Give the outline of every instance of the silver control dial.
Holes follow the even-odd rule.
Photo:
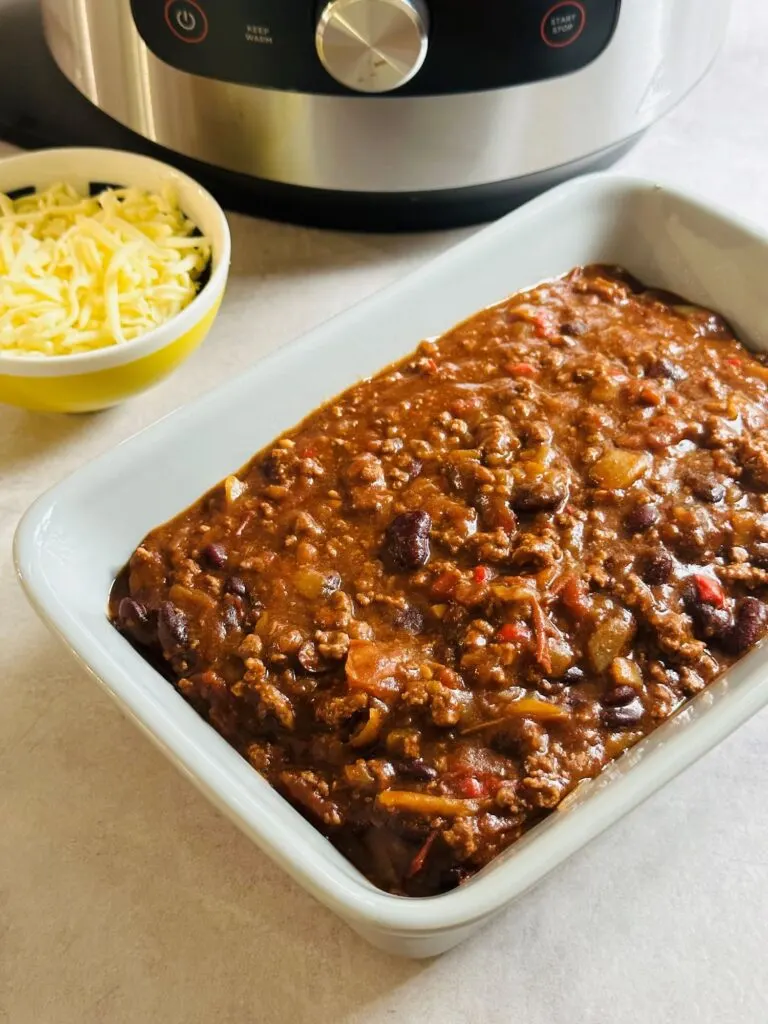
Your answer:
[[[428,47],[428,11],[422,0],[331,0],[322,11],[316,30],[316,48],[321,61],[330,75],[341,84],[355,91],[366,93],[385,93],[401,87],[419,71],[425,59]]]

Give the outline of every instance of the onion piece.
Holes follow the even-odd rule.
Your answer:
[[[428,816],[462,817],[475,815],[481,808],[481,801],[429,794],[412,791],[402,791],[389,789],[377,795],[377,804],[389,810]]]

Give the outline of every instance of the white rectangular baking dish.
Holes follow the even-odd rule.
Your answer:
[[[112,579],[146,531],[185,507],[286,428],[345,387],[411,351],[422,338],[437,335],[475,311],[537,281],[592,261],[620,263],[641,279],[721,311],[754,349],[768,350],[768,235],[698,200],[652,182],[603,173],[571,182],[528,204],[406,278],[255,365],[228,384],[166,418],[85,467],[38,500],[22,519],[15,541],[15,564],[35,609],[122,707],[199,787],[295,879],[377,947],[407,956],[424,957],[443,952],[476,930],[570,855],[730,733],[768,701],[768,647],[759,647],[655,733],[569,797],[556,812],[471,881],[452,893],[424,900],[397,898],[375,889],[218,736],[109,624],[104,611]]]

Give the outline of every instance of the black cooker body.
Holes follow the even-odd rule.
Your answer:
[[[527,0],[427,0],[395,0],[405,7],[413,6],[429,40],[418,73],[397,88],[396,96],[434,96],[490,90],[533,83],[578,71],[596,59],[609,44],[617,23],[621,0],[557,0],[549,5]],[[130,0],[133,17],[141,38],[158,58],[180,71],[242,85],[321,95],[353,95],[356,91],[339,82],[324,66],[318,55],[318,26],[336,6],[334,0],[323,4],[308,0]],[[363,9],[370,0],[357,0]]]

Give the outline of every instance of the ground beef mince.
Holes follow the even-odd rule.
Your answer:
[[[480,314],[309,416],[189,510],[147,536],[114,586],[112,620],[229,742],[375,884],[393,893],[424,897],[450,889],[468,878],[559,804],[569,791],[658,725],[763,636],[768,620],[768,369],[738,343],[721,317],[644,287],[617,268],[589,267],[524,292]]]

